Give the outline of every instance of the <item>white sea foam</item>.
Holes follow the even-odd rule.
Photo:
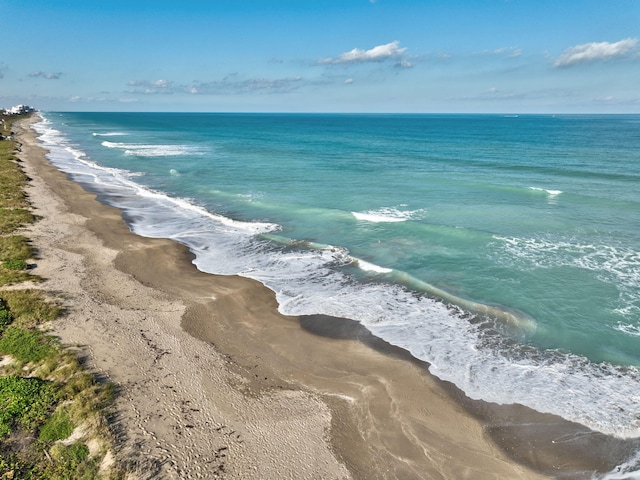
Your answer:
[[[640,480],[640,452],[637,452],[632,455],[624,462],[618,465],[608,473],[602,474],[594,474],[590,480]]]
[[[616,313],[626,318],[640,318],[640,300],[636,304],[626,303],[613,310]]]
[[[615,288],[618,292],[618,303],[610,306],[611,311],[627,321],[619,322],[617,326],[609,327],[628,335],[640,336],[640,328],[636,327],[640,312],[640,298],[637,293],[640,289],[640,253],[627,246],[600,245],[540,238],[509,238],[494,236],[500,243],[495,257],[497,262],[510,264],[523,271],[535,269],[554,269],[560,267],[569,267],[594,271],[598,280]]]
[[[614,328],[617,330],[629,335],[636,336],[640,337],[640,325],[634,324],[630,324],[620,323]]]
[[[185,217],[187,224],[191,219],[189,215],[207,218],[221,225],[232,228],[237,231],[242,231],[252,235],[277,229],[277,225],[273,224],[257,222],[242,222],[212,213],[186,199],[170,197],[163,193],[149,189],[132,180],[137,174],[124,170],[101,166],[87,159],[85,153],[70,146],[62,133],[49,127],[50,122],[41,122],[33,126],[50,152],[48,156],[54,165],[67,173],[87,179],[91,179],[91,183],[108,188],[123,190],[129,193],[128,197],[134,197],[153,200],[158,209],[166,208],[171,210],[171,215],[175,218]],[[172,232],[170,228],[161,227],[160,237],[169,237]],[[126,202],[127,195],[123,191],[121,201]],[[189,212],[188,216],[183,213]]]
[[[351,212],[356,219],[375,223],[381,223],[404,222],[420,216],[424,214],[424,210],[415,210],[411,211],[401,210],[395,207],[385,207],[377,210],[373,210],[361,212]]]
[[[359,321],[375,335],[410,351],[414,356],[431,364],[430,370],[439,377],[455,384],[471,397],[499,403],[521,403],[542,412],[553,413],[601,432],[623,438],[640,437],[638,418],[640,411],[640,371],[632,367],[619,367],[605,363],[595,364],[580,356],[563,352],[541,351],[507,342],[503,343],[480,324],[468,321],[461,315],[463,311],[395,283],[358,283],[338,268],[352,263],[353,259],[344,249],[308,244],[311,248],[281,247],[255,234],[276,229],[273,224],[247,224],[213,214],[185,199],[173,199],[138,185],[125,172],[103,168],[68,150],[64,136],[52,129],[48,123],[42,122],[35,127],[51,152],[49,156],[56,166],[100,190],[104,195],[115,194],[111,202],[123,210],[135,232],[144,235],[171,238],[189,246],[196,256],[194,263],[203,271],[224,274],[239,274],[261,281],[275,292],[282,312],[291,315],[324,314]],[[560,245],[556,242],[496,237],[501,249],[512,252],[511,259],[524,258],[545,265],[543,249],[561,249],[567,263],[579,261],[593,268],[602,268],[590,263],[588,254],[599,255],[598,266],[608,254],[609,271],[601,272],[628,283],[636,281],[640,265],[636,252],[617,249],[602,253],[597,247],[578,246],[587,256],[569,255],[575,245]]]
[[[361,259],[356,259],[357,264],[362,270],[367,271],[378,273],[389,273],[393,271],[392,269],[383,267],[369,262],[367,262]]]
[[[157,157],[172,156],[195,155],[204,155],[207,151],[197,146],[187,145],[173,145],[151,144],[140,144],[103,141],[102,146],[109,148],[115,148],[123,150],[126,155],[142,157]]]
[[[124,132],[111,132],[99,133],[95,132],[94,131],[93,136],[103,137],[120,136],[124,136],[128,134]]]
[[[544,188],[534,187],[529,187],[530,190],[544,192],[551,196],[555,196],[559,195],[563,193],[564,192],[560,190],[542,189]]]
[[[572,266],[598,272],[601,280],[609,283],[613,279],[617,285],[626,286],[637,291],[640,287],[640,252],[625,246],[617,246],[579,243],[542,237],[536,238],[523,238],[494,236],[495,240],[500,240],[503,250],[509,253],[509,258],[513,261],[520,261],[520,268],[554,268],[560,266]]]

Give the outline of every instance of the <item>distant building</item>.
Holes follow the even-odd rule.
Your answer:
[[[32,113],[36,111],[36,109],[30,106],[26,105],[19,105],[8,108],[0,110],[0,114],[7,116],[14,115],[20,115],[25,114]]]
[[[19,105],[6,109],[0,109],[0,131],[5,129],[5,120],[1,118],[3,116],[15,116],[27,114],[35,112],[36,110],[35,108],[25,105]],[[12,134],[5,136],[0,133],[0,140],[10,140],[13,138]]]

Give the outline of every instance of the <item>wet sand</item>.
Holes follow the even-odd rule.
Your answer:
[[[197,271],[186,248],[169,240],[144,238],[131,233],[118,210],[105,205],[48,163],[27,121],[15,127],[22,145],[20,156],[32,181],[27,191],[40,219],[28,233],[39,253],[34,272],[48,279],[42,287],[63,299],[68,311],[52,328],[64,343],[76,346],[93,372],[115,383],[118,389],[113,421],[118,459],[140,478],[337,479],[491,479],[590,478],[593,470],[608,471],[610,450],[628,446],[557,418],[517,406],[503,407],[469,400],[458,389],[430,375],[425,363],[376,338],[355,322],[325,317],[287,317],[278,313],[274,294],[257,282],[236,276],[216,276]]]

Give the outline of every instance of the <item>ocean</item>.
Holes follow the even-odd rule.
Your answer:
[[[640,438],[640,115],[426,115],[63,113],[49,112],[35,125],[52,163],[109,204],[120,208],[131,229],[141,236],[171,238],[191,248],[197,268],[208,273],[238,275],[257,279],[276,293],[281,312],[290,315],[324,314],[358,321],[377,336],[429,363],[431,373],[456,385],[470,397],[498,403],[517,403],[570,420],[617,438]],[[621,467],[629,472],[640,468],[638,457]]]

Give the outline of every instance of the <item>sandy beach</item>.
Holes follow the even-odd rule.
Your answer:
[[[63,301],[68,313],[52,326],[54,334],[76,349],[96,375],[116,384],[118,391],[113,422],[117,458],[133,472],[130,478],[329,479],[546,479],[554,472],[596,469],[603,460],[573,454],[570,445],[561,458],[553,441],[574,428],[561,420],[516,406],[500,408],[466,399],[459,391],[428,374],[427,366],[405,352],[376,339],[352,321],[312,317],[296,318],[279,315],[273,293],[258,283],[241,277],[214,276],[197,271],[185,247],[168,240],[144,238],[130,233],[118,210],[104,205],[49,164],[25,120],[15,127],[22,145],[20,157],[31,182],[27,193],[40,219],[28,232],[39,254],[35,273],[47,279],[41,287]]]

